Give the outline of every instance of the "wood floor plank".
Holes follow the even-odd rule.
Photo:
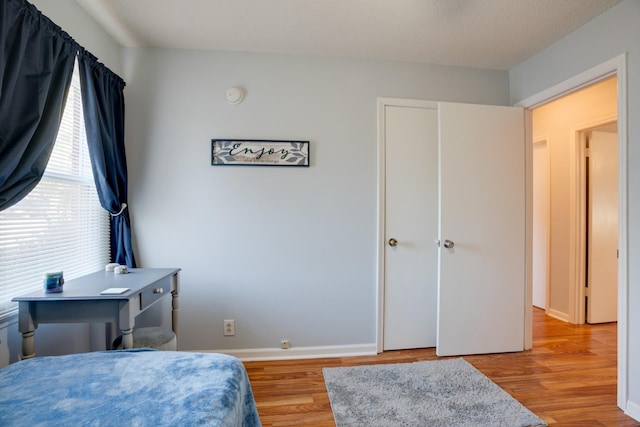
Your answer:
[[[599,325],[573,325],[546,316],[542,310],[533,309],[533,349],[525,352],[468,356],[464,358],[553,427],[614,427],[640,427],[640,423],[627,416],[616,406],[617,378],[617,332],[615,323]],[[268,427],[306,426],[323,427],[335,427],[333,416],[322,374],[323,367],[352,366],[367,364],[400,363],[442,359],[437,357],[434,349],[413,349],[387,352],[373,356],[273,361],[259,361],[245,362],[263,426]]]

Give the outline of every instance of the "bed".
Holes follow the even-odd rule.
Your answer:
[[[233,426],[252,427],[261,425],[247,374],[241,361],[231,356],[209,353],[170,352],[147,349],[126,350],[86,353],[61,356],[40,357],[17,362],[0,370],[0,426],[109,426],[113,425],[132,426]]]

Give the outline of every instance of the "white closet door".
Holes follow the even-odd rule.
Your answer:
[[[432,108],[401,106],[385,106],[385,162],[386,168],[385,233],[385,278],[384,331],[383,350],[435,347],[437,278],[437,249],[434,243],[437,237],[437,179],[437,140],[438,130],[436,104],[431,102]]]
[[[440,203],[440,240],[437,339],[437,352],[439,356],[519,351],[524,349],[525,235],[525,144],[524,111],[520,108],[448,103],[439,103]]]
[[[615,322],[617,318],[618,262],[617,254],[618,246],[618,137],[617,133],[598,132],[594,131],[590,140],[589,173],[589,240],[587,322],[592,323]]]

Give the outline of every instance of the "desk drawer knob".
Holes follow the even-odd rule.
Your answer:
[[[154,294],[163,294],[164,290],[163,288],[155,288],[153,291]]]

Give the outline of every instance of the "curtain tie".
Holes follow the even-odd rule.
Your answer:
[[[121,215],[127,207],[127,203],[122,203],[121,206],[121,208],[119,212],[115,214],[110,213],[111,217],[116,217]]]

